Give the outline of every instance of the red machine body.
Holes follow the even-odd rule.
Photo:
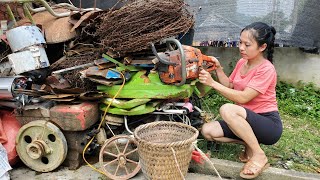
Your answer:
[[[183,52],[184,50],[184,55],[186,79],[193,80],[197,78],[198,78],[200,69],[203,68],[210,72],[211,71],[215,70],[217,68],[215,64],[209,56],[203,55],[199,49],[189,46],[182,46]],[[173,50],[175,51],[171,51],[162,53],[158,53],[159,57],[160,57],[170,63],[171,64],[167,64],[159,63],[158,70],[160,77],[160,78],[164,83],[168,84],[172,84],[177,83],[182,81],[183,77],[182,78],[183,70],[182,63],[183,59],[181,55],[181,51],[177,50]]]

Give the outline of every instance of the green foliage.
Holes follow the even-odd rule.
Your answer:
[[[316,88],[313,84],[304,84],[300,83],[297,87],[283,82],[279,82],[277,86],[277,96],[278,104],[280,111],[290,115],[302,118],[308,118],[312,124],[320,128],[320,123],[319,119],[320,115],[320,90]]]
[[[216,115],[217,114],[219,113],[219,109],[223,104],[228,103],[233,103],[227,99],[226,98],[222,96],[218,93],[216,91],[212,90],[209,94],[202,98],[203,102],[202,103],[202,107],[204,111],[210,112]]]
[[[269,161],[272,165],[274,167],[289,169],[293,169],[298,171],[311,172],[316,172],[318,167],[320,167],[320,163],[319,158],[320,158],[319,139],[319,133],[318,128],[311,125],[310,121],[304,118],[296,118],[292,116],[282,113],[281,116],[283,123],[284,128],[282,136],[280,140],[275,145],[269,146],[263,145],[262,147],[269,159]]]

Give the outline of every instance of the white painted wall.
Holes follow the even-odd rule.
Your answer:
[[[276,60],[275,65],[279,78],[280,79],[287,82],[296,83],[299,81],[306,82],[306,83],[310,82],[314,83],[318,87],[320,87],[320,54],[315,54],[305,53],[297,48],[277,48],[274,55]]]

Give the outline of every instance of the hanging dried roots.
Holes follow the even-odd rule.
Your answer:
[[[165,38],[176,36],[182,33],[186,33],[194,24],[194,20],[192,15],[187,9],[186,5],[183,0],[136,0],[124,6],[118,10],[112,10],[102,14],[95,19],[96,25],[93,35],[101,44],[104,48],[121,56],[126,54],[143,50],[150,47],[150,41],[155,43]],[[92,23],[90,28],[92,31]]]

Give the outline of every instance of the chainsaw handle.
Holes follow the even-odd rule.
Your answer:
[[[167,47],[170,51],[174,51],[175,50],[171,45],[169,41],[166,41],[166,45]]]
[[[151,48],[153,53],[160,62],[167,65],[176,65],[176,63],[168,61],[164,59],[159,56],[157,51],[154,45],[155,44],[151,42],[150,45],[151,43]]]
[[[176,39],[167,39],[165,40],[167,47],[171,50],[173,50],[172,46],[169,44],[172,43],[176,44],[177,47],[180,53],[181,57],[181,75],[182,79],[181,82],[176,84],[178,86],[184,85],[186,81],[186,60],[184,51],[182,46],[180,42]]]
[[[186,60],[184,51],[182,46],[180,42],[176,39],[166,39],[165,42],[167,46],[167,48],[171,51],[173,51],[174,50],[171,45],[170,43],[175,43],[180,53],[181,57],[181,76],[182,78],[181,82],[176,84],[178,86],[184,85],[186,81]],[[151,48],[153,53],[161,63],[168,65],[172,65],[175,66],[176,64],[176,63],[168,61],[164,59],[159,56],[157,51],[154,45],[155,44],[151,42]]]

